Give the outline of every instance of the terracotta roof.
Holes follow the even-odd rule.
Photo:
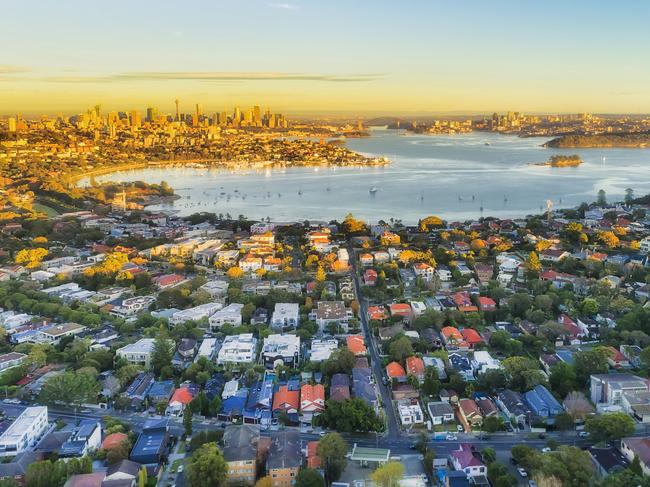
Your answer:
[[[311,441],[307,443],[307,467],[309,468],[316,469],[320,468],[321,464],[321,460],[318,454],[318,447],[319,441]]]
[[[176,389],[170,400],[170,403],[177,402],[186,405],[190,403],[193,399],[193,396],[188,387],[181,387]]]
[[[357,355],[361,354],[365,354],[367,350],[365,344],[363,337],[359,335],[351,335],[346,338],[347,347],[353,354]]]
[[[389,378],[394,378],[405,377],[406,373],[403,367],[399,363],[395,362],[390,362],[386,367],[386,371]]]
[[[483,340],[479,333],[475,330],[470,328],[464,328],[461,332],[461,334],[465,341],[466,341],[471,344],[474,344],[483,342]]]
[[[299,396],[300,392],[297,390],[289,390],[287,385],[282,385],[274,395],[273,402],[273,410],[284,410],[293,409],[298,410],[300,401]]]
[[[406,369],[408,373],[416,376],[424,374],[425,370],[424,361],[420,358],[415,356],[411,356],[406,359]]]
[[[101,450],[108,450],[116,447],[120,445],[123,441],[128,439],[128,434],[117,432],[119,433],[108,434],[110,435],[106,436],[101,445]]]
[[[310,384],[304,384],[301,388],[300,394],[301,396],[301,401],[307,401],[314,402],[320,400],[324,401],[325,395],[324,386],[321,384],[312,385]]]

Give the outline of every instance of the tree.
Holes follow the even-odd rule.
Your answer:
[[[142,466],[140,469],[138,476],[138,487],[146,487],[148,478],[147,477],[147,472],[146,467]]]
[[[428,396],[433,397],[437,396],[441,387],[441,383],[438,377],[438,370],[434,367],[427,367],[425,371],[425,375],[423,383],[421,389],[422,394]]]
[[[570,414],[565,412],[561,412],[555,416],[555,420],[554,422],[555,428],[559,431],[566,431],[571,430],[575,427],[575,423],[573,418]]]
[[[488,447],[484,447],[481,451],[482,456],[485,463],[489,464],[496,461],[496,452],[494,448]]]
[[[323,266],[319,265],[316,272],[316,276],[315,277],[317,282],[323,282],[327,279],[327,275]]]
[[[605,191],[602,189],[600,189],[597,194],[597,199],[596,203],[601,207],[603,207],[607,204],[606,195]]]
[[[160,375],[164,368],[171,367],[173,355],[173,343],[169,338],[167,330],[161,327],[156,336],[150,361],[151,367],[155,374]]]
[[[272,487],[273,483],[271,478],[270,476],[266,476],[261,478],[256,482],[255,487]]]
[[[423,431],[418,436],[418,437],[417,441],[415,445],[417,451],[424,455],[427,452],[428,448],[428,437],[427,433]]]
[[[359,398],[355,398],[342,401],[328,401],[326,409],[317,419],[319,425],[342,432],[360,432],[381,431],[383,428],[383,424],[377,416],[374,409],[367,403]]]
[[[583,420],[589,415],[594,412],[594,408],[583,394],[577,391],[571,391],[564,400],[564,405],[568,413],[575,419]]]
[[[525,357],[513,356],[502,361],[503,365],[509,378],[509,383],[510,387],[521,391],[529,389],[544,381],[543,375],[539,369],[537,361],[533,359]]]
[[[316,470],[311,468],[301,468],[296,477],[294,486],[299,487],[325,487],[325,483],[323,478],[321,474]]]
[[[190,487],[220,487],[226,485],[227,471],[227,465],[222,454],[215,443],[206,443],[199,447],[189,460],[187,467],[187,479]]]
[[[192,408],[190,407],[186,407],[183,414],[183,421],[184,429],[186,436],[191,436],[192,434],[192,421],[193,415]]]
[[[18,252],[15,259],[16,264],[24,265],[29,269],[34,269],[39,267],[42,261],[49,253],[48,249],[42,248],[35,248],[33,249],[23,249]]]
[[[634,421],[628,414],[620,412],[604,414],[587,419],[585,426],[586,430],[590,433],[590,437],[594,442],[603,441],[607,442],[619,440],[634,433],[635,427]]]
[[[482,426],[483,430],[488,433],[493,433],[499,431],[505,431],[505,425],[502,416],[489,416],[484,418]]]
[[[601,349],[595,348],[597,349],[580,351],[574,354],[574,366],[578,385],[582,387],[586,385],[589,379],[592,374],[600,374],[607,373],[608,369],[607,356],[605,352]]]
[[[373,472],[370,475],[370,479],[379,487],[399,487],[399,484],[404,474],[404,466],[400,462],[394,461],[390,461],[379,467]]]
[[[402,336],[392,342],[389,346],[389,352],[392,360],[398,362],[402,362],[408,357],[413,355],[413,347],[410,339],[406,336]]]
[[[540,260],[536,252],[532,251],[531,251],[528,258],[527,263],[528,268],[532,271],[539,272],[542,268]]]
[[[48,404],[61,403],[71,406],[79,407],[83,403],[91,403],[96,401],[100,388],[99,384],[93,376],[89,374],[81,372],[65,372],[65,373],[51,377],[44,383],[39,396],[41,402]]]
[[[239,267],[230,267],[226,272],[226,276],[231,279],[239,279],[243,277],[244,273],[244,271]]]
[[[131,441],[127,438],[121,442],[116,446],[107,451],[106,460],[109,466],[118,463],[124,459],[128,459],[131,448]]]
[[[561,397],[565,397],[570,391],[575,390],[577,385],[576,372],[573,366],[565,362],[560,362],[552,367],[549,379],[549,384],[554,392],[558,394]]]
[[[348,451],[348,445],[339,433],[334,432],[326,435],[319,441],[317,449],[318,456],[320,457],[328,485],[338,480],[342,472],[344,471],[347,464],[346,456]]]
[[[585,298],[582,302],[581,307],[584,314],[591,317],[597,314],[599,310],[599,306],[598,301],[592,298]]]

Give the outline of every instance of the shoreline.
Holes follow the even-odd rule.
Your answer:
[[[370,157],[365,160],[355,160],[348,163],[334,163],[326,161],[321,162],[315,161],[258,161],[254,163],[238,161],[219,161],[212,159],[195,159],[183,161],[178,160],[170,161],[148,161],[128,163],[94,169],[81,173],[76,173],[69,176],[70,181],[78,185],[79,181],[86,178],[105,175],[119,172],[153,168],[186,167],[198,169],[231,169],[248,170],[263,169],[313,167],[381,167],[389,165],[393,162],[385,157]]]

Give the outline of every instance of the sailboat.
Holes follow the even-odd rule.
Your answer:
[[[371,194],[375,194],[378,190],[378,188],[377,187],[373,187],[369,189],[369,193]]]

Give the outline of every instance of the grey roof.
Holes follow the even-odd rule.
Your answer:
[[[450,414],[453,415],[454,413],[454,408],[447,402],[441,401],[439,402],[432,402],[428,403],[427,407],[430,415],[435,417],[436,416],[442,416]]]
[[[284,431],[277,432],[272,435],[267,464],[267,469],[299,468],[302,463],[302,457],[300,447],[300,434],[296,431]]]
[[[230,425],[226,427],[223,438],[223,450],[224,458],[227,462],[247,460],[254,460],[257,455],[257,444],[260,434],[260,428],[258,425],[245,424],[241,425]]]
[[[117,463],[109,466],[106,473],[106,477],[110,477],[112,475],[116,473],[124,473],[134,477],[137,477],[142,466],[138,463],[130,460],[125,459]]]
[[[37,453],[29,451],[19,453],[10,463],[0,463],[0,478],[15,477],[19,477],[25,475],[27,469],[30,464],[36,462],[39,458]]]

